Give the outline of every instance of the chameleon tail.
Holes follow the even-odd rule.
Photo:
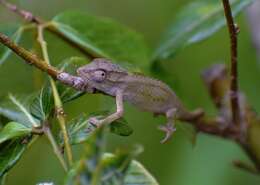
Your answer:
[[[196,120],[200,118],[204,115],[204,111],[200,108],[197,109],[191,112],[185,111],[187,112],[182,113],[180,117],[179,116],[179,120],[183,121],[187,121],[187,122],[192,120]]]

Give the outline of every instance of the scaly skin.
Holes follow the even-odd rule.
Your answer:
[[[91,118],[92,123],[99,127],[104,124],[108,124],[118,119],[123,116],[123,101],[127,101],[142,110],[145,111],[151,112],[157,115],[160,114],[166,116],[168,121],[166,125],[158,127],[161,130],[167,133],[162,142],[163,143],[167,141],[175,130],[174,125],[174,120],[177,119],[184,121],[188,121],[199,117],[204,113],[200,110],[191,113],[185,110],[181,103],[173,91],[164,83],[158,80],[138,74],[131,73],[106,59],[99,58],[92,61],[91,63],[79,68],[77,71],[78,75],[82,78],[85,83],[106,94],[116,97],[117,111],[113,114],[101,120],[95,118]]]

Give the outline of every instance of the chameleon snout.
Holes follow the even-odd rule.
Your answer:
[[[77,71],[76,71],[79,76],[82,77],[88,78],[88,72],[84,66],[79,68],[78,67]]]

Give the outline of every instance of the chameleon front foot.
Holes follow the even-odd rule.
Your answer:
[[[168,141],[171,137],[174,131],[175,133],[176,129],[172,123],[168,123],[165,125],[161,125],[157,128],[160,130],[164,132],[165,132],[166,135],[165,136],[163,140],[161,140],[161,142],[162,144]]]
[[[101,127],[102,126],[104,122],[103,121],[98,119],[98,117],[92,117],[90,118],[89,119],[89,123],[93,126],[97,128]]]

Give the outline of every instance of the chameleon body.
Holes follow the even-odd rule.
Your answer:
[[[198,110],[193,112],[188,112],[182,105],[176,94],[172,91],[168,85],[158,80],[142,75],[129,72],[118,65],[106,59],[99,58],[94,60],[90,63],[77,69],[78,76],[82,78],[85,83],[106,94],[116,97],[117,111],[113,114],[102,120],[98,120],[97,118],[91,118],[90,121],[97,126],[100,126],[104,124],[108,124],[123,116],[123,101],[127,101],[142,110],[154,113],[156,115],[165,115],[168,121],[166,125],[160,126],[159,129],[166,132],[166,135],[162,142],[167,141],[175,130],[174,125],[174,120],[178,119],[183,121],[187,121],[198,118],[202,115],[202,111]]]

